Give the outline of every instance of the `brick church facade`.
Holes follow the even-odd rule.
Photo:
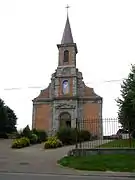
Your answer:
[[[65,126],[69,126],[75,128],[76,126],[76,120],[77,118],[81,125],[83,125],[83,128],[88,130],[95,135],[102,136],[102,98],[94,92],[94,89],[85,85],[82,74],[76,67],[76,56],[78,52],[76,43],[74,43],[68,16],[67,17],[66,23],[61,43],[57,45],[59,54],[58,62],[58,66],[55,72],[52,74],[50,83],[46,89],[41,90],[40,95],[33,100],[33,107],[32,128],[46,130],[48,133],[54,130],[57,131],[60,127]]]

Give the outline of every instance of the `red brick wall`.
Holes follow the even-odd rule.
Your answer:
[[[87,103],[85,104],[84,105],[84,116],[83,125],[84,129],[90,130],[89,131],[93,134],[97,134],[98,136],[99,132],[99,125],[100,115],[99,117],[100,109],[100,104],[96,103]]]
[[[49,130],[50,126],[50,123],[49,123],[51,120],[51,106],[47,104],[39,104],[41,105],[36,105],[35,120],[35,128],[38,129],[43,130],[47,130],[45,131]]]

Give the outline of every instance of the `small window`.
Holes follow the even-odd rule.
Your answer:
[[[69,52],[70,51],[66,50],[64,52],[64,62],[68,62],[69,60]]]
[[[63,83],[63,94],[68,94],[69,92],[69,85],[68,80],[64,80]]]

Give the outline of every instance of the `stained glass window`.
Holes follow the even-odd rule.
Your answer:
[[[68,80],[64,80],[63,83],[63,94],[68,94],[69,92],[69,85]]]

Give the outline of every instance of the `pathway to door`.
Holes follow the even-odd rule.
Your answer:
[[[40,144],[25,148],[14,150],[10,148],[11,142],[11,140],[0,140],[0,172],[17,172],[36,173],[49,173],[62,174],[60,173],[67,174],[71,174],[75,172],[74,170],[70,170],[66,168],[62,168],[58,165],[57,164],[57,160],[66,155],[68,151],[75,147],[73,146],[69,146],[51,150],[44,150],[43,148],[44,144]]]
[[[25,148],[14,150],[10,148],[11,142],[11,140],[0,140],[0,171],[9,172],[19,172],[24,173],[22,172],[29,173],[41,173],[68,174],[77,174],[80,172],[71,169],[65,168],[63,168],[58,165],[57,164],[57,160],[58,160],[64,156],[67,155],[68,151],[74,148],[74,146],[68,146],[56,149],[50,150],[44,150],[43,148],[43,144],[40,144]],[[99,143],[98,141],[94,141],[90,143],[94,143],[95,145]],[[83,146],[88,145],[85,142]],[[103,141],[104,144],[107,141]]]

